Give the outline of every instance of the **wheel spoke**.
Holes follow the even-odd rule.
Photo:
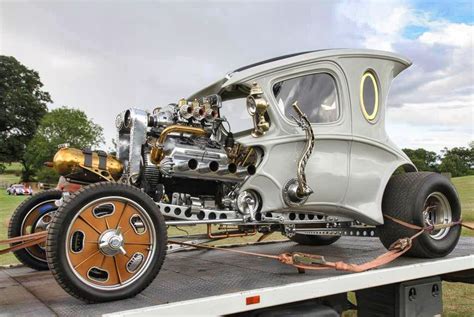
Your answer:
[[[150,233],[148,229],[142,234],[138,234],[132,229],[128,230],[123,232],[125,243],[130,244],[137,244],[150,243]]]
[[[117,264],[116,258],[115,256],[113,257],[115,268],[115,270],[120,284],[124,283],[122,281],[122,279],[120,275],[120,271]]]
[[[128,203],[125,203],[122,209],[120,216],[116,225],[116,229],[118,229],[121,222],[123,216],[128,205]]]
[[[74,266],[74,269],[77,269],[86,262],[95,256],[99,254],[100,251],[98,250],[96,251],[90,255],[85,259],[78,264]]]
[[[119,279],[118,275],[114,261],[114,257],[109,256],[105,256],[105,258],[100,268],[108,272],[109,273],[108,280],[102,284],[109,285],[120,285],[121,283]]]
[[[98,229],[93,225],[89,222],[83,217],[80,214],[79,219],[80,219],[89,226],[95,231],[99,234],[101,234],[101,231]]]
[[[148,246],[152,245],[151,243],[147,242],[126,242],[123,244],[128,245],[139,245]]]

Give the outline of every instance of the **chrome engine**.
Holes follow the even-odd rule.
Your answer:
[[[234,141],[232,133],[224,130],[222,124],[225,119],[219,118],[220,98],[216,95],[190,102],[183,99],[177,104],[171,104],[162,108],[156,108],[151,114],[142,110],[131,108],[118,115],[116,123],[118,133],[117,156],[125,167],[120,181],[139,186],[159,203],[173,203],[173,205],[195,206],[209,206],[210,200],[215,209],[233,209],[237,206],[235,197],[231,198],[232,190],[249,176],[255,174],[258,154],[254,148],[246,148]]]

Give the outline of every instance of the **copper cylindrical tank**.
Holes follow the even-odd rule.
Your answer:
[[[81,150],[73,148],[61,148],[55,155],[53,161],[53,167],[59,174],[64,176],[75,173],[80,172],[82,168],[80,165],[84,165],[84,154]],[[107,162],[106,164],[107,170],[110,174],[115,180],[119,179],[123,171],[123,164],[117,159],[111,155],[107,155]],[[99,156],[96,152],[92,152],[92,165],[91,170],[99,169]]]

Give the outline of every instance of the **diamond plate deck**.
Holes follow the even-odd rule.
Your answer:
[[[289,284],[344,275],[365,273],[350,273],[331,270],[317,271],[309,271],[305,274],[298,274],[295,269],[270,259],[213,250],[197,250],[171,254],[167,256],[164,266],[155,281],[143,292],[134,298],[115,302],[96,304],[86,304],[70,296],[59,287],[49,272],[37,272],[25,267],[0,270],[0,315],[69,316],[84,315],[93,316],[163,304],[270,287],[276,287]],[[386,251],[377,238],[355,238],[344,237],[331,246],[319,247],[300,246],[292,242],[271,243],[238,247],[242,250],[271,254],[297,251],[323,255],[330,261],[342,260],[353,263],[364,263]],[[474,238],[461,238],[457,247],[445,260],[474,254]],[[412,267],[417,264],[444,260],[417,259],[403,257],[384,267]]]

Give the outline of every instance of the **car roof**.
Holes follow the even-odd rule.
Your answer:
[[[247,65],[236,69],[230,72],[223,78],[202,89],[191,96],[187,99],[193,99],[217,93],[224,88],[239,83],[246,82],[263,75],[287,68],[306,64],[321,60],[329,59],[348,58],[358,58],[362,57],[389,60],[400,63],[406,67],[411,66],[411,61],[403,56],[393,53],[384,51],[364,49],[325,49],[321,50],[306,51],[283,55]]]
[[[228,79],[223,87],[233,84],[237,82],[249,80],[251,78],[260,76],[268,72],[273,72],[279,69],[296,66],[310,63],[324,59],[353,58],[361,57],[382,59],[395,61],[401,63],[407,67],[411,65],[411,61],[400,55],[393,53],[384,51],[365,49],[325,49],[323,50],[315,50],[285,55],[255,63],[237,69],[226,76]]]

